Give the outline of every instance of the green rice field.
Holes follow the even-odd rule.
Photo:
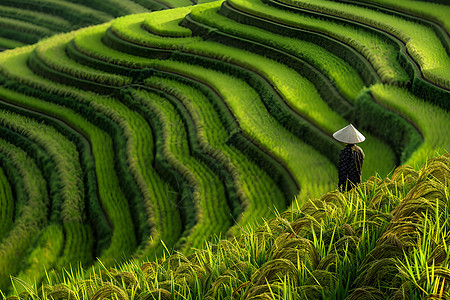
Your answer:
[[[346,1],[316,0],[126,0],[4,0],[0,5],[0,294],[5,299],[433,299],[450,299],[449,235],[450,133],[450,27],[447,17],[450,6],[443,1],[428,2],[407,0],[396,3],[383,0]],[[338,158],[343,145],[332,137],[334,132],[352,123],[367,139],[359,145],[365,153],[361,184],[346,193],[338,191]]]

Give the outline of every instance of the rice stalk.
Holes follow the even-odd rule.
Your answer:
[[[105,282],[104,285],[99,288],[96,292],[91,299],[92,300],[98,300],[103,299],[109,297],[113,297],[118,300],[128,300],[129,298],[127,294],[124,290],[119,287],[108,282]]]

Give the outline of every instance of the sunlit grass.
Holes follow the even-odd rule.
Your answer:
[[[125,299],[217,299],[262,297],[269,299],[357,299],[363,295],[383,299],[403,299],[404,295],[411,299],[422,299],[428,297],[443,299],[449,296],[450,286],[448,281],[450,256],[448,251],[450,228],[449,219],[450,157],[449,153],[439,157],[432,158],[418,171],[406,166],[398,167],[390,178],[373,177],[346,193],[331,191],[319,199],[312,199],[298,209],[290,209],[265,222],[262,226],[242,228],[241,234],[231,240],[215,239],[188,256],[166,249],[162,257],[153,261],[132,260],[108,269],[101,264],[87,272],[80,268],[69,269],[62,273],[48,273],[46,284],[30,286],[17,279],[13,279],[14,294],[30,295],[32,299],[48,299],[57,295],[72,295],[75,299],[109,297]]]

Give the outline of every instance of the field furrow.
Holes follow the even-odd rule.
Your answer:
[[[189,184],[192,191],[192,204],[194,205],[195,217],[193,226],[184,233],[185,239],[181,247],[186,251],[192,247],[197,248],[203,244],[202,238],[207,238],[225,232],[231,225],[231,216],[226,197],[226,190],[217,174],[216,174],[202,162],[191,155],[191,150],[189,146],[186,126],[173,105],[163,97],[142,91],[133,92],[139,101],[154,114],[157,119],[162,132],[163,138],[160,145],[163,149],[163,154],[168,162],[180,173]]]
[[[231,187],[228,187],[228,201],[233,209],[243,213],[237,216],[234,210],[233,215],[240,226],[244,226],[258,221],[261,217],[267,218],[273,215],[273,209],[281,210],[285,205],[285,198],[291,198],[296,192],[295,187],[289,188],[289,183],[291,179],[278,176],[284,182],[273,182],[278,177],[270,177],[255,161],[256,155],[249,156],[240,151],[237,146],[230,143],[233,134],[238,134],[239,129],[231,114],[224,108],[220,109],[220,99],[211,94],[202,93],[192,82],[181,83],[182,79],[169,79],[167,75],[161,76],[154,76],[146,80],[146,83],[177,97],[189,113],[195,125],[196,137],[202,150],[224,166],[232,178],[233,195],[229,193]],[[279,188],[283,183],[284,197]],[[272,169],[272,175],[276,171]],[[238,204],[241,208],[236,208]]]
[[[384,30],[397,37],[405,44],[409,53],[419,65],[424,76],[426,78],[438,86],[446,89],[450,89],[449,73],[450,67],[450,59],[445,47],[437,36],[433,29],[416,22],[394,15],[385,13],[372,9],[351,4],[326,1],[306,1],[288,0],[283,2],[297,6],[357,21]]]
[[[135,237],[127,200],[120,188],[121,184],[116,175],[114,159],[114,151],[112,139],[104,130],[110,130],[107,125],[109,123],[102,123],[105,128],[101,131],[97,127],[92,128],[89,122],[79,119],[72,125],[81,127],[84,132],[88,135],[92,143],[100,197],[101,202],[113,227],[113,233],[110,244],[107,251],[104,251],[102,257],[108,258],[119,257],[124,253],[126,254],[136,247]],[[57,92],[59,88],[61,98],[55,97],[51,98],[52,101],[59,101],[59,104],[67,105],[67,94],[76,97],[76,99],[83,99],[88,100],[92,95],[77,91],[70,93],[63,92],[62,86],[43,79],[30,71],[26,66],[26,55],[22,55],[20,59],[15,60],[12,68],[6,64],[2,65],[2,73],[12,80],[20,78],[25,75],[27,79],[21,80],[22,84],[27,83],[30,89],[35,88],[39,88],[35,93],[39,95],[39,89]],[[91,120],[98,123],[106,121],[104,117],[102,118],[95,114],[94,110],[79,104],[73,103],[72,108],[78,109],[86,116],[91,116]]]
[[[425,175],[406,166],[394,171],[396,165],[408,163],[416,169],[430,157],[449,152],[450,62],[449,6],[419,1],[355,0],[103,0],[3,0],[0,7],[0,296],[16,294],[27,298],[110,298],[109,287],[121,298],[149,297],[196,298],[274,297],[290,290],[290,285],[302,287],[283,299],[295,299],[310,292],[329,294],[320,272],[344,276],[345,280],[331,278],[338,299],[357,295],[356,287],[370,287],[371,296],[389,291],[397,282],[366,283],[354,266],[369,266],[367,259],[384,237],[368,232],[379,221],[388,234],[409,201],[425,201],[416,188],[408,192],[412,178],[422,187]],[[365,154],[362,175],[363,184],[345,193],[338,190],[338,164],[343,146],[332,134],[351,123],[366,137],[360,146]],[[79,265],[88,271],[91,281],[68,282],[58,271]],[[117,272],[114,265],[128,261],[151,260],[135,269],[147,276],[142,282],[130,272]],[[405,250],[411,231],[386,240]],[[228,255],[245,261],[216,270],[214,260],[226,261]],[[435,294],[445,298],[447,286],[427,279],[434,287]],[[404,266],[396,265],[397,279],[411,283]],[[376,213],[373,205],[382,207],[387,197],[396,202]],[[345,241],[345,252],[333,253],[334,245]],[[228,238],[210,249],[207,240]],[[65,272],[70,279],[85,277],[72,270]],[[410,292],[424,282],[422,270]],[[279,270],[287,268],[297,275],[288,278]],[[421,258],[439,250],[440,241]],[[268,239],[274,232],[284,232],[282,237]],[[269,219],[265,226],[255,231],[255,225]],[[380,189],[389,189],[389,196],[379,196]],[[108,277],[111,286],[97,287]],[[159,263],[171,265],[167,274]],[[183,276],[183,284],[171,284]],[[336,221],[331,229],[328,223],[336,216]],[[435,194],[439,201],[449,197]],[[363,219],[354,219],[363,210]],[[316,281],[302,282],[311,277]]]
[[[364,2],[374,4],[391,9],[399,11],[422,18],[430,20],[444,27],[448,34],[450,31],[450,22],[448,18],[448,14],[450,13],[450,8],[445,5],[437,3],[421,1],[416,1],[410,0],[398,2],[393,2],[386,0],[364,0]]]
[[[312,84],[297,73],[286,66],[258,55],[251,54],[250,52],[207,41],[199,41],[194,37],[189,44],[187,36],[174,40],[182,40],[181,53],[174,53],[175,60],[195,62],[201,65],[217,66],[218,71],[224,71],[243,78],[256,88],[269,111],[285,126],[305,140],[332,160],[336,157],[337,148],[329,137],[325,138],[313,127],[317,126],[329,135],[335,131],[331,128],[338,128],[340,123],[342,128],[346,122],[344,118],[333,112],[321,98]],[[139,42],[144,46],[162,48],[166,51],[174,47],[170,37],[161,37],[145,33],[138,24],[143,22],[137,19],[136,23],[126,23],[117,21],[112,24],[112,32],[121,38],[134,44]],[[387,174],[392,168],[394,164],[393,154],[388,147],[379,140],[375,138],[368,140],[368,149],[367,174],[372,174],[376,169],[382,174]],[[133,44],[121,45],[119,40],[115,39],[110,42],[115,48],[140,55],[144,55],[145,49],[137,48],[133,51]],[[313,122],[313,126],[307,124],[303,125],[304,121],[295,116],[298,112],[303,117]],[[371,159],[380,156],[390,158],[382,161]],[[282,107],[285,100],[291,107],[287,109]],[[270,101],[271,97],[281,97],[278,101]],[[267,31],[268,40],[274,40]],[[322,114],[311,114],[319,110]],[[184,51],[193,55],[183,55]],[[355,73],[350,76],[360,78]],[[203,56],[215,59],[202,59]],[[274,87],[278,94],[269,87]],[[292,116],[292,107],[294,108],[294,116]],[[303,98],[299,102],[298,95]],[[239,26],[240,30],[245,26]],[[192,15],[196,12],[194,8]],[[349,114],[350,109],[346,109]],[[384,163],[383,167],[379,163]]]
[[[9,160],[22,180],[23,184],[18,187],[19,191],[16,192],[17,202],[22,204],[15,211],[14,223],[5,237],[1,240],[0,247],[0,264],[2,271],[0,279],[0,288],[5,289],[9,284],[9,274],[17,274],[20,270],[21,266],[20,262],[24,257],[34,238],[46,223],[48,211],[47,207],[50,203],[47,191],[47,184],[39,168],[26,152],[3,139],[0,139],[0,152],[3,159]],[[60,242],[55,235],[55,243]]]
[[[442,132],[450,121],[450,117],[448,112],[437,106],[428,103],[419,98],[412,95],[401,89],[394,87],[382,85],[374,85],[369,90],[376,101],[392,110],[398,114],[403,116],[417,126],[423,136],[423,144],[411,155],[406,163],[411,165],[418,164],[423,164],[428,158],[433,156],[437,153],[445,153],[450,148],[450,139],[449,135]]]
[[[11,168],[11,163],[1,161],[0,167],[1,165],[0,172],[0,243],[13,224],[15,207],[14,198],[13,194],[14,186],[13,182],[9,182],[15,179],[5,173],[4,168]],[[5,171],[8,172],[8,170]]]
[[[93,259],[93,242],[92,229],[90,225],[85,225],[86,220],[85,207],[85,189],[82,176],[83,174],[76,145],[52,127],[20,114],[2,111],[0,114],[1,125],[15,133],[15,135],[20,134],[41,147],[44,152],[48,153],[48,157],[47,162],[40,162],[40,167],[45,169],[54,168],[51,172],[45,171],[47,182],[50,182],[51,212],[48,218],[51,223],[55,222],[62,225],[64,240],[63,252],[60,257],[55,263],[55,267],[60,268],[69,266],[71,262],[78,261],[83,264],[89,264]],[[53,166],[49,164],[48,160],[53,160]],[[22,265],[21,268],[26,269],[27,267]],[[10,136],[5,134],[4,139]],[[45,275],[41,273],[41,279]]]

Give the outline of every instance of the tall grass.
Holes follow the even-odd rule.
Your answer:
[[[23,295],[31,295],[32,299],[47,299],[58,294],[72,295],[76,300],[88,296],[93,299],[115,295],[119,299],[228,299],[401,299],[448,298],[450,292],[448,239],[450,227],[449,221],[449,198],[450,154],[429,159],[418,171],[406,166],[398,167],[390,178],[373,177],[346,193],[335,191],[329,192],[319,199],[312,199],[297,209],[291,209],[266,222],[260,227],[250,227],[243,229],[241,235],[230,240],[216,239],[187,256],[177,252],[168,252],[158,260],[150,261],[134,260],[109,269],[100,266],[88,273],[80,269],[67,271],[61,274],[49,274],[48,283],[39,287],[28,286]],[[15,286],[20,287],[20,281],[14,280]]]

